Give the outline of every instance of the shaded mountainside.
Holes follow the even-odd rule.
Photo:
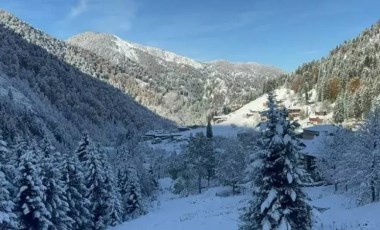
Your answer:
[[[211,113],[222,113],[241,106],[260,95],[262,91],[263,82],[268,79],[273,79],[284,73],[279,69],[254,63],[238,64],[221,61],[210,63],[203,63],[157,48],[137,44],[125,41],[113,35],[88,32],[69,38],[68,43],[90,50],[115,64],[124,67],[126,72],[132,66],[141,66],[130,71],[138,71],[135,75],[138,86],[123,88],[138,101],[162,115],[182,124],[204,123],[207,115]]]
[[[332,103],[336,102],[335,111],[335,119],[338,123],[344,118],[360,118],[370,110],[374,101],[380,96],[380,21],[364,31],[357,37],[338,46],[326,57],[320,60],[307,63],[298,68],[294,73],[290,75],[290,87],[298,93],[303,94],[313,88],[317,90],[318,101],[326,101]]]
[[[104,60],[89,52],[70,46],[35,29],[8,13],[0,10],[0,111],[0,128],[3,132],[4,138],[11,141],[19,136],[24,136],[28,139],[36,137],[49,136],[56,141],[56,145],[63,147],[72,147],[80,137],[80,133],[87,130],[95,140],[107,144],[124,142],[127,137],[150,129],[173,127],[172,123],[162,118],[140,105],[122,91],[98,79],[106,80],[112,73],[113,69],[111,65]],[[101,68],[103,72],[96,71]]]

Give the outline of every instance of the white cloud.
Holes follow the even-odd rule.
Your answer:
[[[112,33],[118,34],[127,32],[131,29],[132,23],[136,16],[137,6],[135,0],[78,0],[78,2],[74,5],[66,16],[66,18],[61,21],[61,25],[62,25],[68,28],[75,28],[81,30],[77,32],[90,31],[94,31]]]
[[[80,15],[85,12],[88,8],[88,0],[79,0],[77,4],[71,9],[69,16],[69,18],[74,18]]]

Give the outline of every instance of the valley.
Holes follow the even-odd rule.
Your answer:
[[[377,230],[380,223],[377,217],[380,206],[380,21],[366,19],[366,27],[352,19],[351,11],[363,8],[345,3],[351,10],[335,12],[318,5],[328,13],[319,14],[313,4],[292,3],[279,9],[249,12],[265,3],[214,4],[189,2],[189,8],[161,2],[145,4],[112,0],[105,2],[83,0],[51,3],[32,0],[33,4],[45,10],[29,11],[35,6],[4,2],[6,10],[0,9],[0,229],[15,230],[176,230],[199,229],[238,230]],[[348,39],[339,44],[323,57],[320,52],[342,37]],[[168,6],[177,8],[178,12],[154,13]],[[255,59],[268,63],[274,63],[285,68],[250,61]],[[290,64],[302,57],[302,64],[296,67]],[[305,12],[301,16],[291,11],[299,8]],[[337,15],[347,15],[342,20],[330,19]],[[150,12],[140,12],[138,7],[148,8]],[[352,37],[355,27],[361,31]]]

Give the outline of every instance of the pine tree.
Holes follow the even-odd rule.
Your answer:
[[[208,119],[208,121],[206,131],[206,137],[210,139],[213,138],[213,134],[211,122],[211,119]]]
[[[311,209],[305,200],[306,196],[302,191],[299,184],[299,176],[296,171],[297,159],[296,155],[298,150],[294,144],[294,124],[289,122],[286,110],[278,109],[275,103],[274,94],[269,94],[268,98],[269,102],[269,109],[267,113],[268,122],[265,124],[263,134],[263,141],[265,147],[263,157],[259,162],[253,165],[258,168],[259,174],[254,182],[256,189],[254,193],[254,199],[244,215],[241,217],[245,224],[241,226],[242,230],[253,230],[261,229],[265,230],[278,229],[311,229],[311,220],[310,215]]]
[[[336,101],[335,107],[334,108],[334,112],[333,116],[334,122],[338,123],[342,123],[344,121],[345,115],[344,98],[342,94],[341,94]]]
[[[26,150],[20,158],[19,167],[19,176],[17,183],[19,191],[16,198],[16,209],[19,213],[18,217],[20,222],[20,229],[31,230],[46,230],[50,227],[52,227],[52,223],[49,220],[51,219],[51,215],[46,208],[44,201],[44,193],[46,189],[43,185],[41,180],[39,176],[41,170],[41,166],[39,165],[40,157],[35,150]]]
[[[207,184],[208,188],[210,186],[210,182],[212,178],[215,174],[216,161],[214,152],[213,133],[211,124],[211,120],[209,119],[208,121],[206,133],[207,140],[206,141],[205,155],[206,161],[206,166],[205,164],[207,175]]]
[[[7,146],[6,142],[2,140],[1,135],[0,136],[0,191],[0,228],[1,230],[10,229],[16,229],[17,225],[17,217],[14,212],[14,204],[9,190],[10,184],[5,175],[3,171],[4,168],[3,165],[5,162],[5,157],[10,151]]]
[[[125,219],[132,219],[143,214],[145,214],[145,211],[143,206],[142,199],[141,190],[137,173],[136,169],[130,166],[127,170],[126,175],[126,179],[123,190],[126,192],[121,194],[124,205],[125,212]]]
[[[69,207],[68,216],[74,221],[72,229],[81,229],[85,230],[87,229],[91,229],[91,222],[92,218],[91,214],[89,210],[90,205],[90,201],[86,197],[87,193],[87,189],[85,185],[83,170],[81,165],[78,160],[76,155],[71,156],[65,156],[64,161],[62,172],[63,176],[63,180],[66,185],[66,194]]]
[[[9,189],[10,185],[9,182],[6,177],[4,172],[6,161],[6,155],[8,155],[10,151],[6,142],[2,140],[1,133],[0,136],[0,229],[16,229],[17,225],[17,217],[14,212],[14,205]]]
[[[66,187],[62,178],[62,173],[61,175],[62,167],[62,157],[60,153],[56,151],[54,147],[50,144],[46,137],[41,142],[42,160],[41,164],[42,172],[42,185],[46,188],[45,193],[45,204],[48,211],[51,215],[51,221],[53,225],[51,229],[60,229],[64,230],[68,229],[72,229],[73,220],[68,216],[69,208],[66,191]]]
[[[105,174],[100,155],[96,148],[90,147],[86,156],[84,156],[88,159],[84,162],[84,167],[86,171],[85,179],[87,186],[87,198],[91,201],[90,209],[92,216],[92,228],[98,230],[104,230],[107,226],[107,206],[108,208],[107,200],[108,192],[105,187]]]
[[[83,163],[84,162],[88,160],[89,155],[88,150],[89,152],[90,139],[89,135],[86,131],[85,134],[84,132],[82,138],[80,141],[78,145],[78,147],[76,151],[77,157],[78,155],[78,160]]]
[[[10,229],[17,229],[17,217],[13,211],[14,211],[14,204],[11,197],[10,193],[7,187],[9,187],[9,183],[6,179],[4,174],[0,169],[0,223],[0,228],[1,230]]]
[[[118,189],[117,185],[114,179],[114,175],[106,159],[105,153],[101,152],[101,160],[105,173],[104,178],[105,176],[104,186],[106,190],[108,193],[106,198],[107,200],[107,206],[108,204],[107,211],[108,217],[106,218],[107,220],[107,225],[115,226],[116,225],[121,223],[122,222],[123,210],[121,202],[121,196]]]

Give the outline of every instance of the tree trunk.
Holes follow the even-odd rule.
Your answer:
[[[211,175],[211,173],[212,175],[211,170],[208,171],[207,180],[207,186],[209,189],[210,185]]]
[[[200,195],[201,193],[201,184],[202,178],[200,173],[198,176],[198,191]]]
[[[336,183],[334,184],[335,192],[339,191],[338,190],[338,183]]]
[[[371,191],[372,202],[375,202],[377,199],[376,194],[376,190],[374,185],[374,181],[372,179],[371,184],[371,189],[370,187]]]

